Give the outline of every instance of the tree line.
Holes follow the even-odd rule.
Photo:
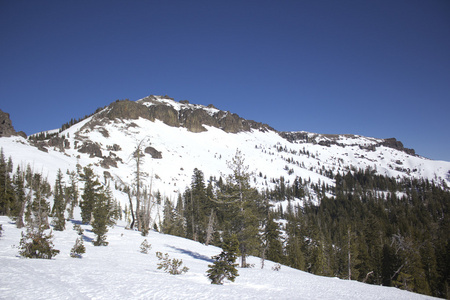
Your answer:
[[[250,185],[250,174],[239,151],[229,164],[231,174],[224,179],[211,177],[206,183],[202,170],[195,169],[190,186],[178,198],[176,205],[166,200],[164,211],[164,220],[161,226],[163,232],[188,238],[207,244],[223,245],[223,241],[233,235],[237,235],[242,267],[249,267],[245,259],[249,254],[261,257],[262,264],[267,259],[318,275],[329,276],[361,281],[370,284],[393,286],[410,291],[441,297],[448,297],[450,284],[450,192],[446,186],[439,186],[427,180],[417,179],[396,179],[375,174],[374,169],[356,170],[334,176],[335,186],[316,184],[298,177],[290,184],[280,177],[273,189],[259,192]],[[286,209],[277,208],[277,203],[288,200]],[[309,192],[314,191],[319,201],[310,201]]]

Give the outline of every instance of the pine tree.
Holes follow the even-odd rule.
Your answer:
[[[237,265],[235,262],[237,258],[237,254],[239,250],[239,243],[236,235],[234,235],[225,241],[222,246],[222,252],[218,255],[211,257],[216,261],[211,265],[207,265],[210,267],[207,271],[208,277],[211,281],[212,284],[223,284],[223,280],[226,279],[234,282],[235,278],[238,276]]]
[[[72,248],[70,254],[71,257],[76,258],[82,258],[82,253],[83,255],[86,251],[86,249],[83,242],[83,238],[81,236],[76,239],[75,244]]]
[[[68,219],[73,219],[74,208],[78,205],[78,199],[79,195],[78,186],[77,173],[73,171],[71,172],[67,171],[67,173],[66,173],[69,177],[69,186],[65,188],[65,194],[67,199],[67,203],[69,207],[68,210]]]
[[[0,151],[0,215],[10,215],[10,211],[14,201],[13,188],[10,175],[12,171],[12,163],[10,158],[7,162],[4,155],[3,148],[1,148]]]
[[[256,190],[250,186],[250,175],[248,172],[248,166],[244,165],[244,159],[241,152],[237,149],[236,154],[228,164],[232,174],[227,177],[226,183],[218,194],[216,202],[220,207],[223,220],[223,226],[230,235],[236,234],[239,242],[241,257],[241,267],[247,267],[246,258],[249,254],[259,249],[260,243],[258,237],[262,206],[260,200],[260,196]]]
[[[91,167],[84,167],[83,171],[80,175],[82,181],[84,181],[84,188],[82,196],[81,195],[82,200],[80,204],[81,212],[82,222],[86,224],[90,223],[92,216],[95,204],[100,194],[101,185],[94,173]]]
[[[102,190],[97,194],[92,214],[93,220],[91,224],[92,226],[92,230],[97,236],[95,241],[93,242],[94,246],[107,246],[109,242],[106,242],[106,234],[108,231],[108,226],[111,226],[113,221],[111,218],[112,207],[110,194],[107,192]]]
[[[282,245],[280,240],[280,236],[281,232],[280,233],[279,225],[275,222],[271,216],[269,216],[266,223],[264,230],[262,239],[263,243],[262,258],[264,262],[264,258],[275,262],[283,262],[284,259]]]
[[[48,217],[50,210],[49,203],[46,198],[50,196],[51,188],[47,181],[43,179],[41,174],[34,174],[31,187],[33,192],[33,200],[28,207],[29,211],[30,219],[28,220],[32,223],[28,226],[35,227],[45,229],[49,229]]]
[[[52,216],[54,217],[53,221],[54,229],[58,231],[63,231],[65,228],[65,219],[64,215],[65,209],[64,188],[63,175],[61,170],[59,168],[57,175],[54,188],[54,202],[52,210]]]
[[[29,228],[28,227],[26,235],[22,231],[22,237],[20,241],[19,252],[20,255],[29,258],[33,258],[50,259],[61,251],[54,249],[52,240],[53,236],[51,232],[49,234],[45,234],[42,227],[37,229]]]
[[[14,204],[15,202],[14,208],[12,212],[13,218],[15,219],[17,228],[21,228],[25,226],[23,219],[27,202],[25,191],[25,175],[18,165],[16,173],[14,177],[14,195],[15,199]]]

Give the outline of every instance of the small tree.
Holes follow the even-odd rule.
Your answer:
[[[49,234],[45,234],[42,229],[35,230],[28,227],[26,235],[22,231],[22,237],[20,241],[19,252],[20,255],[25,257],[30,258],[51,259],[52,257],[57,255],[60,251],[53,248],[54,246],[52,240],[53,236],[51,231]]]
[[[54,204],[52,210],[53,221],[54,229],[58,231],[63,231],[65,228],[65,220],[64,213],[66,204],[64,197],[64,189],[63,174],[60,168],[58,171],[54,189]]]
[[[227,242],[222,245],[223,251],[219,255],[211,257],[216,261],[212,264],[214,265],[209,265],[210,269],[207,270],[208,276],[212,284],[217,284],[222,285],[225,278],[233,282],[238,275],[238,272],[236,268],[238,264],[235,263],[237,258],[237,254],[239,247],[239,243],[235,234]]]
[[[156,255],[160,262],[158,264],[158,268],[156,269],[164,269],[164,271],[172,275],[178,275],[184,273],[185,273],[190,269],[185,266],[180,270],[180,268],[182,264],[182,260],[175,259],[170,259],[168,254],[166,252],[164,255],[160,252],[156,252]]]
[[[145,240],[141,243],[140,248],[140,252],[144,254],[148,254],[149,250],[151,250],[151,244],[148,243],[147,239],[143,239]]]
[[[86,251],[86,249],[84,245],[82,237],[81,236],[76,239],[75,244],[71,250],[70,255],[71,257],[76,258],[82,258],[82,253],[83,255]]]
[[[74,224],[73,227],[74,230],[78,232],[76,233],[81,236],[82,234],[83,236],[84,231],[83,227],[82,229],[81,226],[78,224]]]
[[[106,242],[106,234],[108,231],[108,225],[111,225],[110,213],[111,203],[109,196],[105,193],[100,193],[97,197],[94,209],[92,214],[93,218],[92,225],[92,231],[97,235],[97,239],[93,242],[94,246],[107,246],[109,242]]]

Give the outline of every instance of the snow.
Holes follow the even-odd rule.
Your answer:
[[[126,230],[122,221],[108,232],[109,245],[105,247],[94,247],[88,240],[94,238],[89,225],[81,225],[84,229],[86,252],[81,259],[69,257],[69,253],[77,237],[77,232],[71,228],[76,219],[67,223],[65,232],[53,231],[55,249],[61,250],[59,254],[51,260],[20,258],[17,247],[19,243],[21,231],[6,217],[1,216],[0,221],[4,230],[0,242],[0,299],[188,299],[348,299],[433,299],[426,296],[412,293],[395,288],[369,285],[358,282],[318,276],[284,266],[278,271],[271,270],[275,263],[269,261],[265,261],[265,268],[261,269],[260,259],[256,257],[249,257],[249,263],[254,264],[254,268],[238,269],[239,275],[234,283],[227,282],[223,285],[212,285],[206,276],[206,271],[213,255],[220,253],[221,249],[214,246],[208,246],[186,239],[151,231],[147,237],[141,236],[139,232]],[[169,254],[170,258],[182,259],[189,271],[182,275],[170,275],[156,268],[158,261],[155,255],[157,251]],[[139,247],[145,238],[153,246],[148,255],[139,252]]]
[[[419,156],[413,156],[391,148],[379,146],[373,151],[360,147],[380,143],[379,139],[350,135],[319,135],[312,133],[307,133],[315,142],[289,142],[273,131],[263,132],[254,129],[250,132],[228,133],[215,127],[205,126],[208,131],[193,133],[182,127],[171,127],[158,120],[154,122],[142,118],[135,120],[114,120],[92,126],[86,126],[94,117],[90,117],[62,132],[70,143],[70,148],[63,151],[48,146],[48,154],[30,145],[28,141],[20,137],[0,138],[0,146],[4,151],[6,158],[11,157],[15,167],[30,164],[35,171],[47,176],[50,184],[54,183],[56,171],[61,168],[62,172],[75,170],[77,163],[83,167],[90,164],[102,180],[106,171],[110,173],[114,181],[132,185],[135,167],[132,155],[138,144],[142,142],[143,149],[150,146],[162,153],[162,159],[154,159],[148,154],[143,158],[144,184],[148,187],[152,184],[152,191],[160,191],[161,195],[174,201],[183,190],[190,184],[194,168],[203,171],[206,181],[211,177],[225,176],[230,172],[226,162],[231,160],[238,149],[242,152],[250,171],[254,176],[252,183],[256,188],[263,190],[274,187],[272,181],[284,177],[286,183],[292,183],[297,176],[314,184],[323,183],[334,187],[334,180],[322,175],[322,170],[332,170],[334,174],[344,174],[352,170],[371,168],[379,174],[399,178],[425,178],[440,184],[444,182],[450,187],[450,162],[428,160]],[[100,167],[101,158],[78,152],[78,148],[85,140],[99,144],[104,158],[112,153],[121,159],[115,167],[107,169]],[[157,101],[179,108],[186,107],[203,109],[212,112],[217,109],[191,104],[181,103],[162,97],[156,97]],[[339,145],[322,146],[316,143],[319,138],[335,140]],[[128,199],[113,191],[124,206]],[[120,151],[109,150],[115,143],[121,147]],[[152,104],[143,100],[144,104]]]

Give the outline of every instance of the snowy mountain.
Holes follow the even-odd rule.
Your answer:
[[[53,259],[26,259],[18,256],[17,247],[21,231],[6,217],[0,216],[0,223],[4,230],[0,242],[0,262],[1,266],[0,298],[5,299],[184,299],[355,299],[432,299],[432,297],[412,293],[395,288],[369,285],[358,282],[318,276],[284,266],[278,271],[273,270],[274,263],[266,260],[264,269],[261,269],[260,258],[250,257],[249,262],[256,265],[252,268],[238,269],[239,275],[234,283],[227,282],[223,285],[212,285],[206,276],[206,271],[212,262],[211,256],[219,254],[222,249],[212,246],[208,246],[189,240],[151,231],[147,237],[142,237],[139,232],[124,229],[125,224],[120,222],[108,232],[109,245],[105,247],[95,247],[87,241],[94,238],[89,225],[83,225],[86,254],[80,259],[68,256],[78,234],[69,222],[66,230],[61,232],[54,231],[54,246],[61,252]],[[181,275],[170,275],[156,268],[158,261],[155,255],[157,251],[169,254],[170,258],[181,259],[190,271]],[[152,246],[148,254],[143,254],[139,250],[145,238]]]
[[[166,96],[150,96],[136,101],[117,101],[85,119],[63,130],[50,131],[46,140],[34,142],[19,136],[0,138],[0,146],[7,157],[11,157],[15,164],[31,164],[35,170],[43,173],[53,184],[57,169],[74,170],[77,164],[84,166],[91,164],[101,178],[109,178],[118,186],[125,184],[131,186],[134,177],[135,165],[132,156],[139,144],[145,152],[143,168],[146,174],[144,183],[173,201],[190,183],[194,168],[203,171],[206,178],[228,174],[227,164],[238,149],[243,153],[250,172],[254,175],[253,184],[260,190],[273,187],[273,182],[283,177],[286,183],[292,183],[297,176],[313,184],[335,185],[333,175],[346,173],[352,170],[372,168],[378,174],[398,178],[424,178],[441,185],[450,186],[450,162],[430,160],[415,154],[414,150],[404,148],[401,142],[394,139],[381,139],[352,135],[328,135],[303,132],[279,132],[265,124],[247,120],[229,112],[222,111],[211,105],[206,106],[191,104],[187,101],[178,102]],[[312,190],[307,196],[313,201],[317,199]]]
[[[192,104],[185,100],[178,102],[166,96],[150,96],[136,101],[117,101],[78,121],[72,120],[60,129],[37,133],[27,138],[14,130],[7,114],[2,114],[8,127],[0,128],[0,147],[5,159],[11,158],[13,166],[39,174],[53,186],[59,169],[64,173],[90,166],[104,184],[110,186],[114,197],[124,208],[132,202],[138,203],[136,193],[126,194],[125,190],[135,188],[137,148],[142,153],[140,169],[142,188],[152,193],[149,227],[161,229],[165,204],[194,201],[183,194],[192,182],[195,169],[202,170],[205,180],[224,178],[232,172],[228,165],[239,150],[251,175],[250,184],[261,192],[261,199],[270,201],[280,232],[277,238],[285,262],[295,267],[288,258],[297,257],[295,252],[289,253],[288,244],[296,238],[298,243],[296,247],[307,254],[308,266],[296,267],[313,273],[346,278],[347,251],[354,253],[354,264],[370,250],[377,255],[371,267],[359,266],[361,281],[375,271],[378,277],[371,282],[380,285],[382,254],[394,258],[389,262],[387,279],[396,280],[395,285],[412,290],[410,282],[416,281],[419,292],[444,296],[444,287],[438,285],[439,293],[430,290],[447,279],[432,274],[447,274],[447,269],[435,267],[450,258],[443,254],[448,247],[445,224],[450,182],[450,162],[431,160],[420,156],[395,139],[383,139],[351,135],[331,135],[303,132],[280,132],[265,124],[244,119],[235,114],[214,107]],[[34,296],[31,292],[38,289],[43,298],[59,298],[63,294],[70,298],[187,298],[192,299],[232,297],[236,298],[331,299],[412,299],[425,297],[395,289],[317,276],[283,266],[280,272],[272,271],[273,263],[269,261],[261,271],[259,258],[250,257],[249,262],[256,267],[238,270],[241,275],[237,282],[220,287],[211,286],[205,275],[211,256],[218,254],[221,249],[184,239],[152,232],[147,238],[154,248],[151,255],[139,254],[138,247],[144,238],[136,231],[123,230],[126,224],[123,220],[108,233],[109,247],[96,247],[86,242],[87,253],[82,260],[72,259],[68,254],[77,236],[69,222],[64,232],[55,232],[55,246],[62,253],[51,261],[27,260],[18,258],[15,246],[19,242],[21,230],[5,217],[0,217],[4,232],[0,240],[0,259],[5,280],[0,283],[1,297],[25,299]],[[155,251],[167,252],[171,257],[183,259],[190,271],[185,275],[172,277],[157,270]],[[316,248],[328,251],[324,259],[339,261],[339,265],[323,273],[315,273],[311,266],[316,264]],[[282,186],[296,186],[300,182],[301,193],[294,194],[272,193]],[[84,241],[93,241],[92,225],[82,225],[85,230]],[[20,203],[30,203],[33,191],[30,183],[24,190],[30,198]],[[3,159],[3,175],[15,176]],[[260,234],[271,219],[266,212],[267,220],[260,219]],[[3,192],[14,190],[5,176]],[[8,214],[9,204],[3,201],[3,214]],[[350,240],[362,247],[350,250]],[[81,224],[79,213],[71,222]],[[410,261],[411,254],[423,260]],[[418,281],[426,276],[431,284]],[[357,201],[371,207],[365,210]],[[362,179],[361,170],[369,175]],[[186,212],[177,212],[186,219]],[[392,182],[403,182],[396,187]],[[415,221],[421,222],[416,229]],[[213,219],[213,212],[207,214]]]

